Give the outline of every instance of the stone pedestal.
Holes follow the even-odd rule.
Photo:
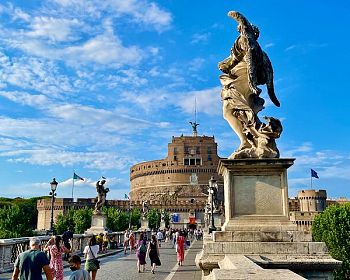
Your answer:
[[[148,230],[149,228],[149,223],[147,218],[146,217],[142,217],[141,220],[141,227],[138,229],[141,231]]]
[[[161,220],[160,225],[160,229],[163,230],[166,228],[166,225],[164,220]]]
[[[93,214],[92,217],[91,227],[84,233],[87,234],[96,234],[108,232],[108,229],[106,225],[107,223],[107,218],[105,214]]]
[[[202,269],[204,275],[208,275],[208,279],[239,279],[227,277],[244,271],[237,271],[245,264],[249,264],[249,267],[254,268],[254,264],[260,267],[254,270],[258,279],[267,279],[263,276],[270,273],[263,269],[274,269],[276,276],[269,279],[282,279],[280,273],[288,274],[290,279],[301,279],[300,275],[305,277],[311,273],[323,279],[332,279],[332,270],[340,266],[341,262],[334,260],[328,253],[324,242],[312,242],[311,234],[297,231],[297,226],[289,221],[287,170],[293,163],[295,159],[238,159],[234,160],[220,160],[218,170],[224,178],[225,214],[225,221],[221,231],[213,232],[209,238],[204,238],[203,251],[197,255],[196,262],[197,266]],[[298,274],[291,278],[290,269]],[[277,273],[277,269],[284,269]]]
[[[293,165],[294,159],[239,159],[237,160],[221,160],[218,168],[219,174],[223,175],[224,179],[225,213],[225,222],[222,228],[223,231],[240,230],[255,228],[259,226],[267,225],[269,228],[274,225],[278,227],[285,227],[286,230],[297,230],[289,220],[288,197],[287,172],[287,168]]]
[[[219,213],[215,213],[214,211],[214,224],[218,231],[219,230],[220,230],[222,226],[222,215]]]

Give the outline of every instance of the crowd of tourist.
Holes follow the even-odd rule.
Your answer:
[[[85,259],[84,270],[81,265],[81,260],[80,256],[74,254],[70,257],[73,234],[69,229],[61,236],[55,236],[51,237],[44,247],[44,251],[40,251],[40,239],[36,237],[30,238],[30,249],[22,253],[18,256],[14,266],[14,271],[12,276],[12,280],[23,279],[29,280],[34,279],[42,279],[41,275],[43,270],[48,280],[64,280],[63,269],[63,260],[67,260],[72,273],[69,280],[96,280],[97,271],[100,269],[99,261],[96,256],[107,252],[109,248],[118,248],[118,242],[112,237],[111,239],[107,233],[102,233],[89,239],[88,245],[84,248],[83,252]],[[150,239],[148,239],[148,231],[138,233],[138,239],[136,242],[134,232],[125,230],[122,246],[123,246],[124,254],[136,252],[137,266],[138,273],[146,271],[147,257],[150,259],[151,271],[154,275],[157,266],[161,266],[161,261],[160,250],[162,242],[171,243],[176,252],[176,259],[179,266],[183,266],[185,255],[185,251],[190,244],[192,240],[201,240],[204,232],[200,229],[163,229],[165,230],[152,231]]]

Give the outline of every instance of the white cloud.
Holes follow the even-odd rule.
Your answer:
[[[192,71],[199,71],[203,66],[205,62],[205,59],[201,58],[196,58],[192,59],[189,63],[189,70]]]
[[[211,34],[209,33],[195,33],[192,37],[191,43],[194,44],[200,43],[204,43],[207,42],[210,37]]]
[[[41,108],[48,105],[49,101],[47,97],[43,95],[35,94],[30,94],[23,92],[16,91],[12,92],[8,91],[0,91],[0,96],[2,96],[16,103],[18,103],[23,105],[34,106],[32,107],[37,106]]]
[[[63,7],[67,13],[70,11],[76,15],[99,18],[103,14],[116,17],[127,16],[133,21],[143,25],[147,25],[152,27],[159,31],[169,27],[172,21],[172,16],[170,12],[168,12],[161,8],[154,2],[142,0],[106,0],[102,2],[98,0],[93,0],[88,2],[81,0],[53,0],[59,7]]]
[[[138,64],[142,58],[142,54],[140,50],[135,46],[129,47],[124,47],[118,37],[111,34],[104,34],[89,40],[83,44],[78,46],[70,46],[63,50],[62,55],[62,59],[67,55],[73,66],[75,63],[82,64],[86,64],[92,62],[99,64],[106,65],[110,65],[116,67],[120,67],[125,64]]]
[[[72,35],[73,31],[72,28],[76,28],[82,26],[77,19],[61,19],[50,17],[41,16],[43,17],[35,17],[30,24],[31,30],[25,34],[30,37],[35,37],[33,38],[40,37],[47,38],[53,41],[67,41],[72,40],[75,36]]]
[[[291,45],[287,47],[284,51],[286,51],[286,52],[294,49],[298,46],[296,45]]]
[[[19,8],[15,8],[13,12],[13,16],[14,20],[20,19],[21,20],[28,22],[30,21],[31,17],[28,13],[24,12],[23,10]]]
[[[273,43],[267,43],[264,47],[264,49],[267,49],[275,46],[275,44]]]
[[[9,161],[12,162],[46,166],[58,164],[62,165],[64,167],[81,165],[85,168],[89,169],[108,170],[116,169],[117,170],[121,170],[128,169],[134,162],[130,161],[130,158],[121,156],[114,152],[73,152],[62,150],[46,149],[34,150],[20,150],[9,152],[0,152],[0,156],[5,157],[10,157]]]
[[[221,115],[222,113],[220,92],[222,90],[218,87],[203,90],[186,92],[184,95],[178,96],[174,100],[175,104],[179,106],[184,112],[191,114],[194,112],[194,97],[196,97],[197,112],[201,112],[205,113],[209,115]]]
[[[0,79],[4,83],[24,89],[32,89],[48,95],[53,95],[53,96],[73,91],[69,78],[65,75],[59,74],[59,70],[54,63],[43,59],[33,58],[28,57],[10,58],[0,52],[0,65],[2,66],[0,70]]]

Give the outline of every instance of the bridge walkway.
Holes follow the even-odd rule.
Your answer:
[[[195,266],[195,257],[202,247],[202,241],[193,241],[190,247],[185,252],[185,261],[183,266],[177,266],[176,252],[170,243],[162,242],[160,250],[160,257],[162,264],[161,266],[156,268],[155,274],[151,273],[150,261],[147,257],[146,261],[147,263],[145,272],[138,273],[136,265],[137,259],[136,255],[134,253],[130,254],[129,251],[126,255],[122,252],[118,251],[100,258],[101,264],[101,269],[98,270],[96,280],[132,280],[136,279],[149,280],[197,280],[201,280],[201,271]],[[64,271],[64,280],[68,280],[71,273],[67,266]],[[11,279],[11,273],[0,274],[0,280]]]

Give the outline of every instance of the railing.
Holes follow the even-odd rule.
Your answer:
[[[8,272],[13,270],[14,263],[18,255],[23,252],[29,249],[29,243],[30,237],[21,237],[23,238],[5,239],[0,239],[0,273]],[[88,242],[92,234],[74,234],[71,244],[72,244],[72,254],[82,254],[84,249]],[[118,249],[119,246],[123,246],[124,240],[124,232],[113,232],[108,234],[110,238],[115,241]],[[50,236],[37,236],[41,241],[41,249],[43,249],[45,245],[50,238]],[[139,232],[135,232],[135,240],[137,240],[139,236]],[[150,238],[150,232],[147,232],[148,238]]]

